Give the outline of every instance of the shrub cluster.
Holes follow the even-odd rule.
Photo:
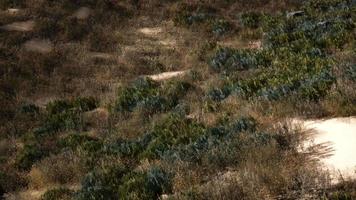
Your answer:
[[[115,199],[157,199],[163,192],[167,193],[171,192],[171,183],[170,176],[160,168],[155,166],[152,167],[146,171],[141,172],[129,171],[125,166],[121,165],[122,166],[112,166],[107,169],[97,170],[87,175],[83,181],[82,188],[79,192],[76,199],[94,200]]]
[[[240,96],[249,98],[253,97],[257,97],[269,100],[276,100],[289,95],[297,95],[298,98],[316,101],[325,97],[331,87],[336,81],[336,75],[332,73],[331,68],[334,62],[330,57],[330,49],[341,48],[349,41],[355,40],[352,34],[355,26],[352,20],[352,16],[351,11],[352,3],[343,1],[339,1],[327,6],[334,8],[322,12],[315,9],[314,14],[311,14],[309,8],[305,7],[305,11],[302,16],[294,17],[285,17],[277,16],[274,18],[270,16],[262,23],[268,23],[268,26],[263,26],[266,32],[264,38],[263,49],[259,50],[238,50],[226,48],[219,48],[211,61],[210,65],[213,70],[217,72],[228,72],[227,77],[229,77],[222,88],[214,88],[206,95],[211,99],[217,101],[224,99],[231,94],[236,94]],[[250,14],[241,15],[242,22],[249,28],[256,28],[263,17],[259,15]],[[234,72],[241,70],[247,70],[251,72],[249,77],[233,78]],[[340,16],[325,20],[323,16],[330,14]],[[352,65],[346,72],[352,77]]]
[[[179,99],[183,97],[191,86],[187,82],[177,81],[170,81],[166,83],[161,84],[152,80],[148,78],[139,78],[132,83],[126,87],[120,89],[115,105],[115,110],[120,111],[133,111],[137,107],[144,110],[149,113],[154,113],[166,111],[172,108],[178,104]]]

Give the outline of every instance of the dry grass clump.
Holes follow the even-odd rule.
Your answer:
[[[64,153],[48,157],[39,162],[33,167],[29,173],[29,187],[34,188],[40,188],[47,187],[50,185],[59,185],[70,184],[79,182],[81,178],[85,172],[82,165],[81,161],[78,156],[71,152],[64,152]]]

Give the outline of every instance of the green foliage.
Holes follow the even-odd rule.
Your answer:
[[[346,76],[349,80],[356,81],[356,64],[351,64],[347,66],[346,71]]]
[[[141,101],[150,96],[154,96],[157,95],[157,89],[158,83],[155,82],[150,79],[146,78],[142,78],[137,80],[127,87],[123,88],[119,91],[118,98],[115,104],[115,109],[118,111],[132,111],[135,106]]]
[[[26,114],[28,114],[32,116],[40,114],[39,113],[39,107],[33,104],[24,104],[26,105],[22,105],[20,109],[20,112]]]
[[[74,192],[71,190],[67,188],[57,188],[46,191],[41,197],[41,200],[69,200],[73,198]]]
[[[46,108],[47,114],[42,126],[35,130],[35,133],[40,134],[45,134],[52,133],[63,130],[70,130],[74,129],[77,130],[82,128],[81,113],[95,109],[98,105],[98,101],[91,97],[80,97],[70,101],[68,100],[56,100],[47,104]]]
[[[158,199],[161,194],[166,193],[170,193],[172,187],[170,178],[168,174],[160,168],[156,167],[152,167],[146,172],[135,172],[125,175],[122,179],[123,184],[119,187],[120,199],[140,200],[139,199],[145,200],[154,199]]]
[[[81,200],[109,200],[120,199],[120,193],[119,188],[122,183],[121,179],[127,172],[126,166],[121,165],[116,166],[112,166],[106,169],[96,170],[88,174],[84,179],[82,183],[82,189],[79,191],[76,199]]]
[[[175,114],[171,114],[173,115],[168,116],[165,120],[156,125],[153,129],[151,133],[152,137],[145,150],[139,157],[153,158],[157,157],[161,155],[166,151],[175,146],[183,144],[187,144],[197,139],[200,135],[204,134],[205,130],[204,126],[193,121],[186,119]]]
[[[16,165],[19,169],[24,170],[29,170],[35,162],[39,160],[48,154],[46,151],[37,145],[25,145],[23,149],[16,155]]]
[[[179,5],[177,10],[174,16],[173,20],[176,25],[190,26],[190,25],[202,23],[212,19],[212,18],[216,12],[216,10],[210,7],[200,5],[198,6],[194,6],[186,4],[185,5],[184,3]]]
[[[261,24],[263,19],[263,15],[261,13],[253,12],[249,12],[241,14],[240,18],[240,22],[243,27],[255,29],[259,27]]]
[[[227,21],[223,19],[218,19],[220,20],[216,20],[212,23],[211,27],[212,25],[211,29],[213,34],[214,33],[217,36],[221,36],[228,32],[232,29],[232,25]]]
[[[84,145],[84,143],[92,141],[95,141],[95,139],[91,137],[86,135],[72,134],[64,138],[60,139],[58,143],[59,143],[60,146],[65,148],[68,147],[72,149],[76,149],[79,145],[80,146]]]
[[[245,50],[237,49],[238,50],[227,48],[219,48],[214,56],[211,61],[210,66],[214,71],[221,72],[227,72],[252,69],[259,67],[267,66],[271,63],[271,58],[266,51]]]
[[[170,81],[164,84],[160,84],[148,78],[143,78],[137,80],[119,91],[118,98],[115,105],[115,109],[118,111],[133,111],[137,106],[142,110],[146,111],[147,114],[161,112],[166,111],[172,108],[178,104],[179,99],[183,97],[191,86],[188,83],[180,81]]]
[[[24,0],[2,0],[0,3],[0,9],[5,9],[17,7],[21,7],[24,6],[26,1]]]

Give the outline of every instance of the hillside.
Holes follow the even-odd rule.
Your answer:
[[[331,118],[353,118],[356,114],[356,0],[350,0],[147,0],[0,0],[0,199],[34,199],[49,200],[66,199],[89,200],[126,199],[348,199],[356,199],[356,181],[351,176],[331,172],[325,165],[325,161],[341,162],[331,155],[336,152],[356,158],[356,152],[347,152],[355,138],[353,131],[345,128],[355,126],[344,123],[330,127],[327,122],[337,122]],[[323,144],[309,142],[314,136],[312,130],[305,130],[304,126],[327,132],[328,137],[339,141],[336,150],[322,137]],[[355,161],[344,157],[342,161]]]

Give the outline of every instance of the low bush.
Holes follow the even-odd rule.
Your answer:
[[[130,200],[137,199],[147,200],[152,199],[158,199],[162,193],[168,194],[172,192],[172,187],[170,178],[168,174],[160,168],[156,167],[152,167],[146,172],[133,172],[126,175],[121,179],[123,184],[119,187],[120,199],[126,199]]]
[[[61,188],[63,187],[59,188],[51,189],[47,191],[41,196],[41,200],[68,200],[72,199],[74,195],[74,191],[71,190],[67,188]]]
[[[96,170],[90,173],[86,176],[82,182],[82,189],[78,192],[77,199],[80,200],[97,200],[116,199],[120,199],[120,193],[119,188],[122,183],[121,179],[127,172],[126,166],[121,165],[116,166],[112,166],[107,169]]]
[[[48,152],[43,149],[42,149],[37,145],[25,145],[23,149],[16,155],[16,165],[19,169],[24,170],[29,170],[35,162],[39,160],[48,155]]]
[[[132,83],[132,84],[125,88],[121,88],[119,92],[118,97],[115,104],[115,109],[118,111],[132,111],[135,106],[141,101],[150,96],[154,96],[157,95],[157,91],[158,83],[155,82],[147,78],[142,78],[144,79],[139,79]]]
[[[239,17],[241,25],[246,28],[250,28],[255,29],[261,26],[262,21],[263,19],[263,15],[261,13],[253,12],[247,12],[240,15],[242,16]]]

